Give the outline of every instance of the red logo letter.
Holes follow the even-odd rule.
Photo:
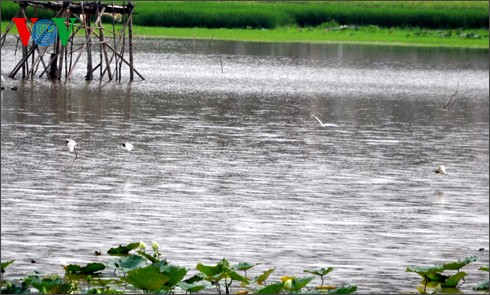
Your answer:
[[[12,18],[12,19],[15,23],[21,39],[23,46],[27,46],[29,41],[30,35],[30,33],[28,29],[27,28],[26,22],[26,18]],[[38,19],[39,18],[30,18],[30,19],[33,25]]]

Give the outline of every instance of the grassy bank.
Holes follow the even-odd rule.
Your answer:
[[[315,43],[347,43],[412,46],[483,48],[489,48],[489,31],[482,29],[449,29],[443,30],[412,28],[382,28],[375,26],[341,26],[335,23],[331,23],[316,27],[282,27],[275,29],[230,29],[222,28],[218,29],[198,28],[170,28],[160,27],[134,26],[134,33],[136,37],[149,38],[205,39],[220,40],[229,40],[259,42],[292,42]],[[15,25],[11,30],[9,34],[18,35]],[[2,22],[2,34],[9,22]],[[120,26],[115,30],[120,30]]]
[[[374,26],[357,27],[353,26],[345,27],[336,26],[332,27],[325,26],[304,28],[292,27],[286,27],[269,30],[265,29],[217,29],[195,28],[162,28],[137,26],[134,30],[137,36],[160,38],[179,38],[198,39],[231,40],[266,42],[294,42],[317,43],[343,43],[378,44],[409,46],[432,46],[478,48],[489,48],[489,30],[432,30],[415,28],[411,29],[391,28],[382,28]]]

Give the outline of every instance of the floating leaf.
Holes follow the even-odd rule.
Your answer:
[[[257,277],[255,278],[255,282],[259,285],[263,285],[264,282],[270,275],[275,269],[276,268],[272,268],[267,270],[266,271]]]
[[[171,279],[165,275],[160,273],[158,269],[151,265],[146,267],[142,268],[135,269],[128,272],[126,277],[123,277],[122,280],[127,282],[134,286],[135,288],[140,289],[146,292],[154,292],[159,290],[163,288],[165,283]]]
[[[350,284],[348,285],[343,285],[334,290],[330,290],[329,289],[328,294],[350,294],[356,291],[358,286]]]
[[[426,277],[428,277],[428,275],[437,273],[445,271],[444,270],[444,266],[440,265],[434,265],[436,266],[428,267],[423,267],[411,266],[407,267],[406,272],[414,272],[425,278]]]
[[[484,271],[489,272],[489,266],[482,266],[478,269]]]
[[[329,273],[335,269],[333,267],[329,267],[327,268],[322,268],[318,270],[304,270],[304,272],[305,272],[317,275],[319,276],[323,276]]]
[[[140,242],[136,242],[138,243],[131,243],[125,246],[119,245],[118,247],[109,249],[107,253],[111,255],[126,255],[132,250],[136,249],[140,247]]]
[[[283,291],[284,287],[284,285],[282,282],[280,283],[271,284],[260,289],[255,293],[253,294],[279,294]]]
[[[484,291],[488,292],[489,290],[489,280],[485,280],[487,281],[483,281],[477,284],[477,286],[473,287],[473,290],[478,291]]]
[[[458,272],[458,273],[448,278],[442,283],[442,287],[456,287],[461,279],[462,279],[468,274],[464,272]]]
[[[97,272],[105,269],[105,265],[101,263],[90,263],[85,266],[80,266],[75,264],[71,264],[65,267],[64,266],[66,273],[87,275],[89,274],[93,274]]]
[[[458,270],[468,264],[477,260],[477,257],[475,256],[471,256],[463,259],[460,259],[454,262],[448,263],[447,263],[443,265],[444,269],[449,270]]]
[[[145,265],[146,261],[143,257],[136,255],[129,255],[131,256],[127,256],[119,258],[114,259],[107,262],[107,266],[113,268],[119,269],[125,272],[141,267]]]
[[[212,286],[212,284],[211,283],[207,281],[203,281],[198,283],[187,283],[183,281],[182,281],[177,284],[177,285],[185,291],[191,293],[200,291],[204,289],[211,288]]]

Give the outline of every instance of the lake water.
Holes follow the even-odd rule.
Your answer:
[[[270,282],[284,275],[303,275],[303,270],[331,266],[336,269],[326,276],[326,284],[356,283],[359,293],[388,293],[414,291],[420,277],[404,271],[408,265],[430,266],[476,254],[478,261],[462,269],[469,273],[461,290],[467,291],[489,275],[476,269],[489,263],[489,81],[488,50],[337,45],[280,44],[182,40],[136,40],[135,67],[147,80],[128,83],[127,69],[122,82],[84,82],[83,58],[72,82],[51,82],[40,78],[23,82],[7,78],[1,99],[1,260],[17,260],[7,271],[7,277],[21,277],[34,271],[63,274],[62,264],[110,260],[109,255],[94,256],[94,251],[142,240],[148,243],[158,241],[164,256],[173,263],[190,268],[193,275],[196,263],[214,264],[224,257],[233,263],[244,261],[263,263],[249,272],[250,277],[275,266]],[[13,40],[2,49],[2,75],[6,77],[15,64]],[[64,138],[77,140],[78,160],[64,146]],[[322,129],[312,114],[339,127]],[[458,92],[448,110],[442,108],[459,84]],[[448,175],[438,175],[433,172],[440,163],[446,166]],[[136,148],[129,154],[120,144],[130,140]]]

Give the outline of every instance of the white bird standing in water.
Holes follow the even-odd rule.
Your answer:
[[[322,127],[340,127],[336,124],[330,123],[322,123],[322,121],[316,116],[312,114],[313,117],[319,122]]]
[[[443,175],[447,174],[446,169],[444,165],[439,165],[437,169],[434,171],[436,174],[440,174]]]
[[[65,142],[70,152],[74,152],[76,156],[75,159],[76,161],[77,157],[77,153],[75,147],[77,144],[74,140],[68,139],[66,139]]]
[[[132,151],[134,147],[131,143],[127,142],[126,142],[121,145],[128,151]]]

